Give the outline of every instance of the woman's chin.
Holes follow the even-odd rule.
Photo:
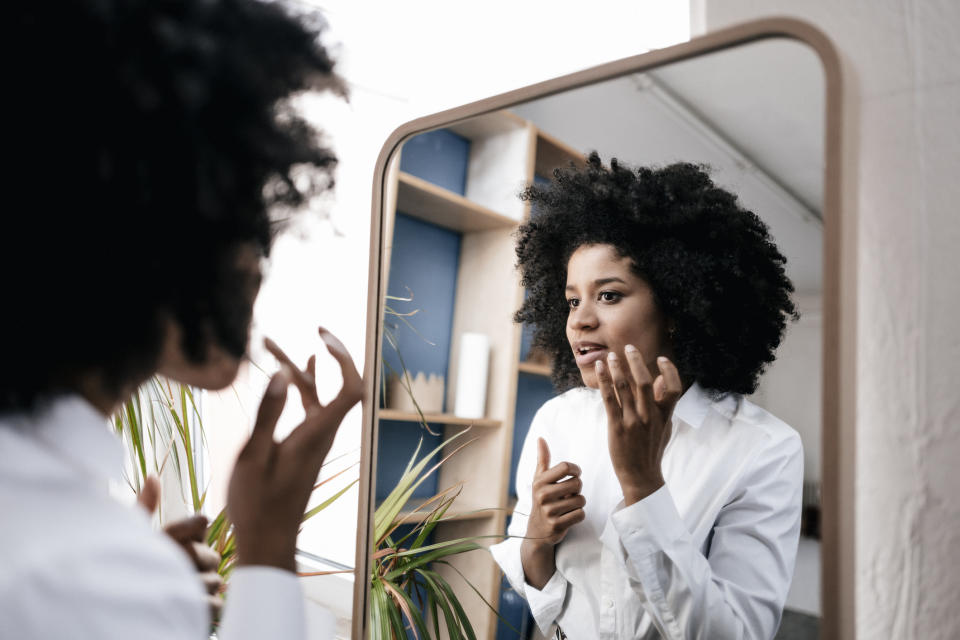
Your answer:
[[[596,372],[592,366],[580,368],[581,377],[585,386],[594,389],[599,389],[599,383]]]

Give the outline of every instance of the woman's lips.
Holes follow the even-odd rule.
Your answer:
[[[608,351],[605,347],[602,348],[592,348],[584,354],[577,351],[574,353],[577,366],[582,367],[592,365],[596,361],[602,358],[605,358]]]

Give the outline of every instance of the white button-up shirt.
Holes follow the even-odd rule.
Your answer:
[[[0,414],[0,638],[22,640],[40,639],[141,640],[199,640],[209,637],[211,628],[205,591],[188,556],[164,534],[152,529],[148,516],[141,508],[123,505],[109,495],[109,481],[121,479],[123,450],[104,417],[77,395],[59,398],[33,414]],[[271,567],[239,567],[233,572],[219,637],[224,640],[305,638],[303,594],[295,574]]]
[[[674,411],[672,436],[663,457],[662,470],[666,485],[645,499],[627,507],[611,463],[607,443],[607,420],[599,390],[577,388],[547,402],[536,414],[523,447],[516,476],[518,503],[507,532],[511,537],[490,549],[514,589],[528,601],[537,624],[545,635],[555,621],[572,640],[644,638],[695,639],[769,639],[775,635],[791,581],[799,538],[803,461],[800,437],[790,426],[734,393],[715,403],[696,383],[681,397]],[[586,520],[570,528],[556,548],[556,571],[541,591],[526,583],[519,553],[531,507],[538,436],[549,444],[552,465],[567,460],[581,467]]]

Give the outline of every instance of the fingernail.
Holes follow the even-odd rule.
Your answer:
[[[266,390],[266,395],[279,396],[285,393],[288,386],[290,378],[288,373],[286,367],[282,367],[274,376],[271,380]]]
[[[615,352],[611,351],[608,353],[608,357],[609,361],[614,362],[617,360],[617,356],[616,356]]]
[[[657,362],[661,364],[669,362],[669,360],[667,357],[661,356],[657,358]]]
[[[595,363],[595,369],[597,372],[601,372],[603,368],[603,364],[602,360],[598,359]]]
[[[629,344],[627,344],[624,349],[625,352],[629,353],[636,352],[637,350],[633,345]]]

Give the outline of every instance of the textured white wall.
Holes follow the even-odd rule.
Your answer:
[[[960,309],[960,264],[955,255],[960,242],[960,179],[960,4],[954,0],[807,0],[693,0],[693,27],[711,30],[760,17],[789,16],[804,19],[824,31],[855,68],[859,93],[859,279],[856,519],[857,523],[857,638],[951,639],[960,637],[960,480],[960,393],[960,334],[956,317]]]

